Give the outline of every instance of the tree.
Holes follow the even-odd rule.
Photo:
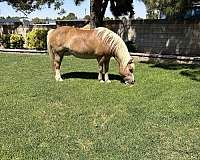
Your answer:
[[[111,11],[115,17],[117,17],[123,15],[128,15],[131,17],[134,15],[133,6],[132,7],[133,0],[95,0],[90,0],[91,10],[91,19],[93,23],[92,23],[94,27],[96,26],[100,26],[102,25],[105,12],[108,5],[108,2],[110,1],[111,7],[110,6]],[[54,9],[59,9],[63,14],[63,10],[62,8],[64,1],[64,0],[19,0],[0,0],[0,2],[8,2],[9,6],[10,5],[17,10],[19,10],[25,13],[29,13],[37,9],[41,9],[42,6],[46,4],[50,7],[53,5],[54,7]],[[85,0],[74,0],[75,4],[78,5]]]
[[[165,15],[166,17],[170,17],[179,13],[183,13],[187,11],[194,3],[200,2],[200,0],[140,0],[143,1],[147,9],[147,14],[148,18],[155,19],[159,18],[162,16],[160,15]]]
[[[74,13],[70,13],[66,16],[63,16],[62,20],[76,20],[77,18],[75,14]]]
[[[47,22],[43,19],[41,19],[37,17],[36,17],[32,19],[32,23],[35,24],[43,24]]]
[[[84,15],[86,16],[82,19],[87,20],[89,21],[90,19],[90,15]]]
[[[103,20],[107,6],[108,6],[108,2],[110,1],[111,7],[110,7],[112,14],[116,17],[118,17],[124,15],[129,15],[130,18],[132,18],[134,14],[133,7],[133,0],[90,0],[91,12],[91,14],[92,26],[95,27],[101,26],[103,24]],[[77,5],[80,4],[80,3],[85,0],[75,0],[75,2]]]
[[[62,12],[62,8],[61,8],[64,3],[64,0],[22,0],[24,1],[20,0],[0,0],[0,2],[6,2],[13,7],[13,8],[22,12],[25,14],[30,13],[35,10],[37,9],[41,9],[42,6],[46,4],[47,4],[49,8],[50,7],[53,5],[54,7],[54,9],[59,10],[59,8]]]
[[[76,20],[77,18],[75,14],[74,13],[70,13],[66,16],[61,17],[57,17],[57,20]]]

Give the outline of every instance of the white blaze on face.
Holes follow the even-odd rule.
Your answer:
[[[126,84],[132,84],[135,82],[134,73],[135,65],[132,60],[128,65],[127,68],[127,72],[128,72],[126,77],[124,79]]]
[[[135,81],[134,74],[132,74],[132,79],[134,83]]]

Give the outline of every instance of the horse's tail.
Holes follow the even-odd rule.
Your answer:
[[[52,47],[50,41],[50,37],[52,33],[54,30],[55,29],[52,29],[48,31],[47,38],[47,46],[48,54],[49,54],[52,65],[53,72],[54,70],[54,63],[53,65],[55,57],[53,50],[52,51]]]

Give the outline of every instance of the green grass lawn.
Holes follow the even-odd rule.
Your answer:
[[[48,159],[52,160],[61,159],[75,159],[87,160],[94,159],[111,160],[134,159],[139,160],[143,159],[162,160],[189,160],[200,159],[200,66],[186,65],[169,65],[137,63],[135,72],[136,84],[132,87],[126,86],[120,82],[117,66],[113,59],[110,64],[111,84],[102,84],[97,81],[97,64],[96,60],[87,60],[77,59],[73,57],[65,57],[62,64],[63,82],[55,82],[51,69],[48,56],[40,56],[12,55],[0,54],[0,160],[13,159],[21,160],[38,159]]]

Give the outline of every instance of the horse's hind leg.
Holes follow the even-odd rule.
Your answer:
[[[109,68],[110,57],[106,57],[104,63],[104,70],[105,78],[105,82],[110,83],[112,82],[109,80],[108,72]]]
[[[53,61],[53,65],[52,63],[53,67],[53,68],[55,75],[56,82],[57,81],[63,81],[63,79],[61,77],[60,69],[62,60],[63,58],[63,54],[55,54],[54,60]]]

